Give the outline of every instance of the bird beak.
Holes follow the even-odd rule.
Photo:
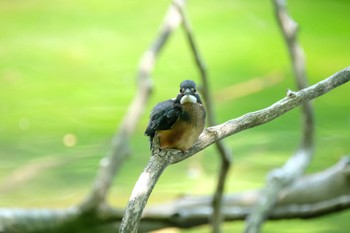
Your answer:
[[[191,91],[188,87],[186,90],[185,88],[184,94],[187,95],[191,94]]]

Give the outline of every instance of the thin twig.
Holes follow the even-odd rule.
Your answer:
[[[204,60],[201,55],[198,48],[194,38],[192,28],[189,20],[185,12],[185,7],[178,4],[178,0],[174,0],[174,3],[177,7],[183,19],[183,27],[185,32],[196,64],[200,73],[201,79],[203,84],[202,87],[202,94],[205,104],[207,112],[207,117],[209,126],[213,126],[216,125],[215,114],[213,108],[212,98],[209,89],[209,84],[207,74],[207,69]],[[213,209],[212,220],[213,232],[217,233],[221,232],[221,224],[223,220],[221,211],[222,207],[222,199],[227,175],[231,165],[232,157],[231,151],[226,147],[223,141],[217,141],[215,144],[221,158],[221,164],[219,173],[217,186],[213,198]]]
[[[281,189],[291,184],[296,179],[302,175],[309,164],[311,160],[313,152],[314,124],[312,106],[310,102],[306,102],[301,105],[302,109],[302,128],[303,132],[302,136],[302,140],[298,150],[286,163],[281,169],[271,172],[265,188],[259,200],[252,213],[247,220],[245,231],[247,233],[254,233],[259,232],[261,226],[271,213],[278,198]],[[277,20],[286,42],[291,60],[293,70],[296,83],[299,90],[307,87],[307,81],[305,69],[305,59],[303,49],[298,45],[297,37],[298,25],[288,14],[285,0],[274,0],[275,12]]]

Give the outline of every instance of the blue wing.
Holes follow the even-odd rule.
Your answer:
[[[152,109],[148,126],[145,132],[146,136],[150,136],[151,143],[152,141],[156,131],[159,130],[164,130],[172,128],[172,127],[180,116],[182,111],[181,107],[182,106],[174,101],[176,100],[169,99],[171,100],[164,101],[158,104]]]

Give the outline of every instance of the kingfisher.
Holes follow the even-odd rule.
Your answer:
[[[150,139],[150,144],[151,150],[153,146],[152,142],[154,137],[159,137],[160,149],[170,148],[173,149],[178,149],[184,152],[191,148],[198,139],[205,126],[206,111],[203,105],[199,95],[196,90],[196,85],[194,81],[190,80],[186,80],[180,83],[180,91],[176,98],[167,100],[159,103],[152,109],[148,125],[145,133]]]

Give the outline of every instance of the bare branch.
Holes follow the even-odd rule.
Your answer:
[[[313,152],[314,123],[312,106],[310,102],[306,102],[302,104],[302,114],[303,122],[302,126],[303,132],[301,145],[295,154],[286,163],[283,168],[273,171],[269,174],[269,178],[259,201],[254,209],[254,210],[247,220],[245,231],[247,233],[255,233],[260,231],[260,227],[262,224],[272,211],[275,204],[278,198],[278,194],[282,188],[288,186],[296,179],[301,176],[309,164],[311,160]],[[296,83],[299,90],[307,87],[307,81],[305,69],[305,59],[303,50],[299,45],[297,41],[297,33],[298,25],[288,14],[285,0],[274,0],[275,11],[277,20],[285,39],[291,59],[293,69]]]
[[[296,92],[289,92],[286,97],[266,108],[254,112],[248,113],[235,119],[232,119],[221,124],[205,129],[196,144],[184,154],[180,152],[176,152],[173,157],[171,163],[176,163],[186,159],[217,141],[245,130],[267,123],[300,105],[305,102],[307,102],[327,93],[337,87],[344,84],[350,80],[350,67],[348,67],[334,74],[328,78],[317,83],[309,87]]]
[[[140,223],[141,216],[151,193],[154,187],[160,176],[168,164],[168,160],[166,156],[161,156],[158,154],[153,154],[148,164],[139,178],[135,185],[126,208],[119,231],[120,232],[125,232],[129,233],[134,232],[138,232],[139,223]]]
[[[187,37],[194,59],[199,71],[203,85],[202,86],[202,94],[204,101],[206,105],[207,115],[209,126],[213,126],[216,125],[215,115],[213,107],[211,94],[209,90],[209,84],[207,74],[207,69],[204,61],[200,53],[197,45],[194,38],[191,25],[187,16],[185,12],[185,7],[178,4],[177,0],[174,0],[174,3],[177,7],[182,17],[183,21],[183,27]],[[223,220],[221,212],[222,206],[222,196],[223,196],[226,179],[231,164],[232,158],[231,151],[224,145],[223,141],[217,141],[215,144],[221,158],[221,163],[216,190],[213,199],[213,213],[212,218],[213,232],[217,233],[221,232],[221,223]]]

